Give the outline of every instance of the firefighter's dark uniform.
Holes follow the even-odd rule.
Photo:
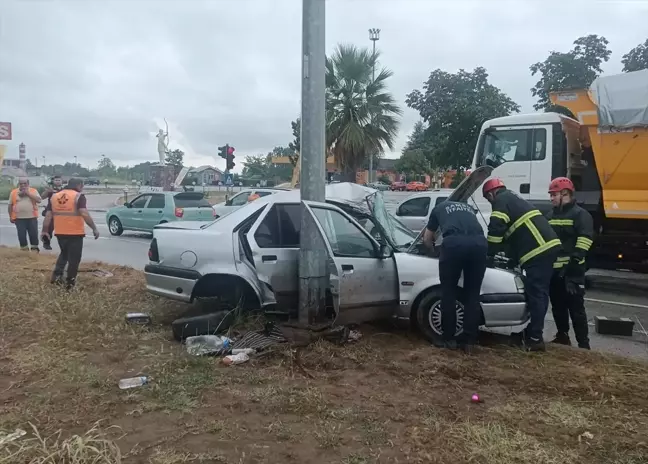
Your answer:
[[[556,232],[562,244],[561,251],[553,266],[554,270],[551,282],[550,295],[554,320],[558,331],[557,341],[562,337],[568,341],[569,325],[569,318],[571,318],[577,342],[579,347],[589,349],[589,344],[587,318],[584,305],[584,290],[586,266],[585,261],[586,256],[593,242],[593,219],[589,213],[574,202],[553,208],[547,215],[547,219]]]
[[[491,256],[502,250],[502,245],[507,244],[507,254],[519,263],[525,271],[525,289],[531,320],[525,331],[526,337],[533,343],[541,343],[543,339],[544,322],[549,302],[549,289],[555,260],[561,243],[556,234],[542,213],[525,200],[509,190],[504,188],[498,191],[492,204],[492,210],[488,230],[489,255]]]
[[[464,314],[463,333],[460,342],[466,345],[472,345],[476,342],[480,317],[479,297],[486,266],[488,245],[484,236],[484,232],[476,217],[475,212],[468,204],[458,202],[446,201],[436,205],[430,216],[427,228],[434,233],[440,228],[443,238],[440,248],[439,272],[442,294],[441,301],[443,340],[447,342],[454,340],[456,329],[456,316],[457,286],[463,271]]]

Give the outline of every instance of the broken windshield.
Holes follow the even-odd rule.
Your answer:
[[[417,236],[387,211],[382,193],[377,191],[373,196],[367,197],[367,201],[373,215],[384,231],[388,235],[390,240],[396,247],[400,251],[406,251]]]

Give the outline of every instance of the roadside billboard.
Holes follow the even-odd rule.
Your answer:
[[[0,140],[12,140],[12,127],[10,122],[0,122]]]

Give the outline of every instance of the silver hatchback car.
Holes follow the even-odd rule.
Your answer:
[[[155,227],[149,255],[151,261],[145,269],[148,292],[187,303],[203,298],[224,300],[238,306],[294,315],[298,299],[298,259],[302,210],[315,223],[321,242],[329,256],[327,300],[331,317],[339,324],[359,323],[371,320],[386,319],[415,324],[427,339],[432,340],[442,334],[440,303],[441,294],[437,259],[429,256],[417,236],[387,212],[380,192],[354,184],[342,183],[327,186],[327,203],[300,201],[300,191],[282,192],[256,200],[209,224],[185,222],[163,224]],[[514,271],[487,268],[481,291],[482,325],[489,327],[517,326],[529,321],[522,277]],[[489,175],[477,170],[455,192],[460,199],[465,198]],[[463,325],[463,304],[459,295],[456,334],[461,333]]]

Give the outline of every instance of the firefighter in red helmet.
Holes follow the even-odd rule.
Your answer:
[[[569,319],[571,319],[577,343],[580,348],[590,349],[587,319],[584,303],[584,296],[586,264],[585,259],[592,244],[593,232],[593,219],[589,212],[577,205],[574,199],[575,188],[571,180],[565,177],[559,177],[551,181],[548,191],[554,208],[547,215],[550,224],[557,234],[562,244],[561,251],[553,265],[554,269],[550,289],[550,298],[552,306],[552,311],[557,330],[557,334],[552,342],[567,345],[571,345],[569,334]]]
[[[545,351],[545,346],[543,336],[544,322],[549,302],[549,289],[553,268],[560,245],[560,241],[546,219],[538,209],[508,189],[500,179],[494,178],[485,182],[482,189],[483,195],[491,204],[492,208],[487,235],[490,256],[502,250],[502,245],[506,244],[508,254],[521,265],[526,274],[525,285],[527,304],[531,317],[530,322],[522,334],[522,339],[526,348],[530,351]]]

